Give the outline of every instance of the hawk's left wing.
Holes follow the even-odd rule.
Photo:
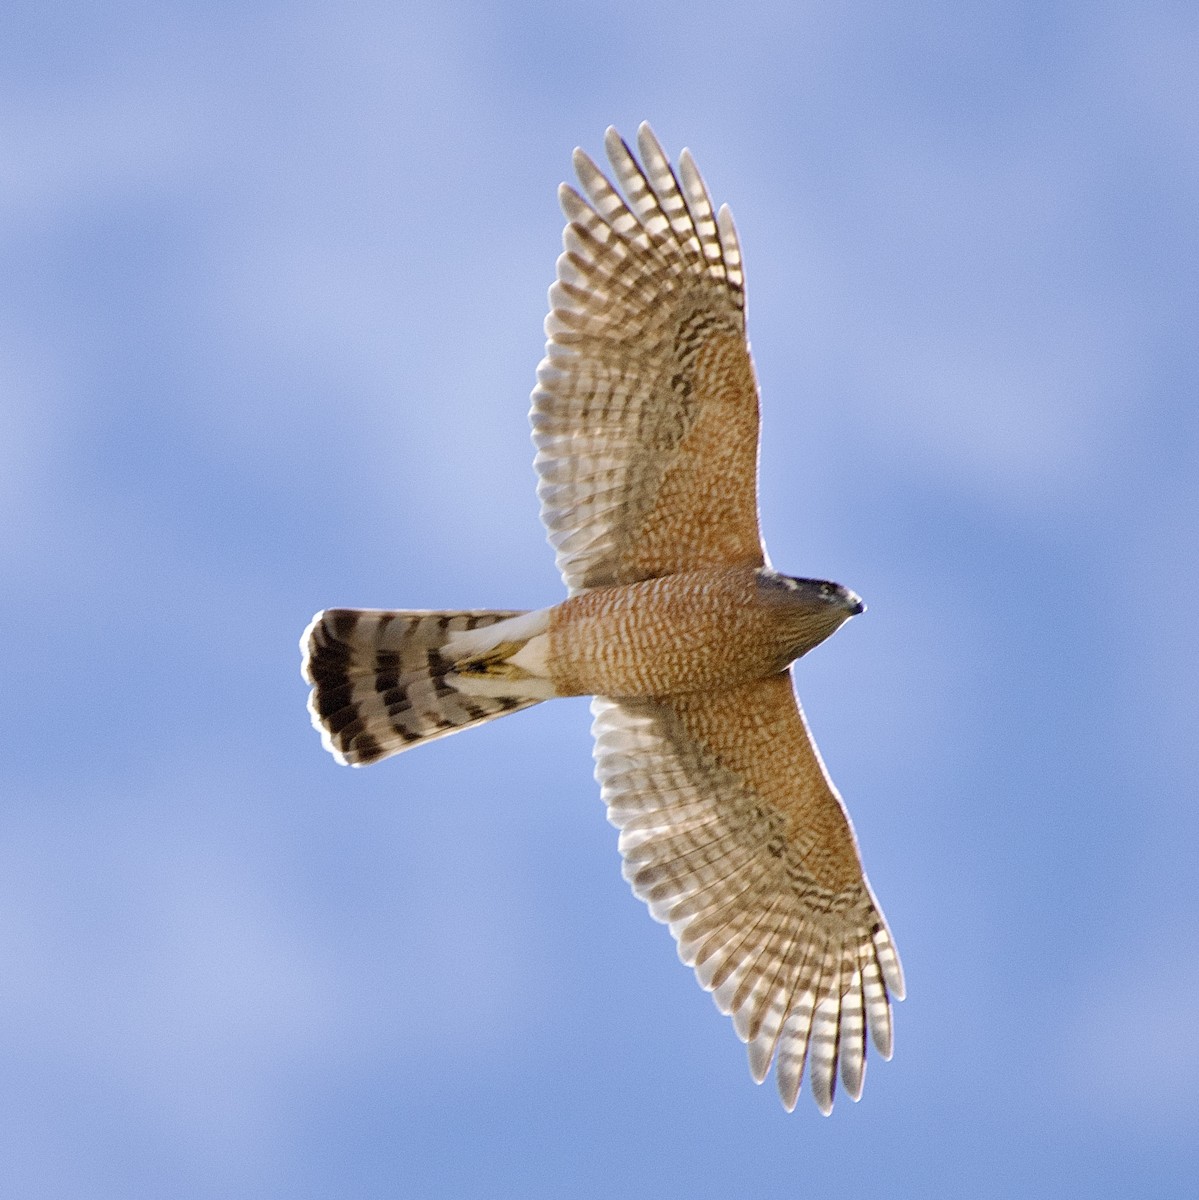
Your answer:
[[[531,413],[542,514],[564,580],[572,592],[701,568],[763,564],[757,512],[758,395],[745,329],[744,292],[740,250],[729,209],[714,210],[703,181],[685,150],[675,172],[647,124],[638,136],[640,161],[612,128],[605,146],[623,197],[581,150],[574,153],[581,193],[563,184],[559,198],[568,220],[548,317],[546,356],[539,366]]]
[[[681,956],[748,1044],[751,1073],[761,1083],[774,1059],[779,1092],[787,1109],[794,1108],[806,1060],[812,1095],[823,1112],[831,1112],[837,1073],[854,1100],[861,1094],[867,1026],[878,1052],[889,1058],[892,1042],[890,995],[904,995],[901,967],[889,932],[863,873],[849,820],[810,738],[787,673],[778,676],[719,693],[698,693],[659,701],[594,699],[596,770],[612,823],[619,827],[624,874],[656,919],[669,925]]]

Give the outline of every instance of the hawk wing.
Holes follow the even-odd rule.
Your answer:
[[[757,516],[758,393],[746,335],[741,254],[728,206],[715,214],[705,186],[686,149],[675,173],[648,125],[639,129],[640,164],[613,128],[604,142],[623,197],[580,149],[573,158],[584,195],[563,184],[558,195],[568,221],[546,322],[547,350],[531,400],[541,512],[561,573],[570,591],[629,582],[706,566],[761,565],[764,561]]]
[[[737,689],[657,700],[593,700],[596,770],[611,822],[619,828],[625,876],[655,918],[669,925],[680,954],[747,1044],[752,1077],[761,1083],[774,1059],[779,1093],[788,1111],[795,1105],[806,1060],[812,1095],[823,1112],[831,1112],[838,1069],[846,1090],[855,1100],[861,1095],[868,1029],[879,1053],[890,1058],[892,1041],[890,996],[904,997],[902,970],[888,929],[864,875],[850,821],[810,738],[787,672]]]

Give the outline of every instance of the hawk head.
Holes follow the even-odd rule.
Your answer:
[[[805,654],[836,631],[848,618],[865,612],[865,605],[858,595],[842,585],[825,580],[785,576],[766,567],[757,571],[757,594],[759,602],[770,612],[777,625],[788,663]]]

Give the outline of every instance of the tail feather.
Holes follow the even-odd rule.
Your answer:
[[[518,671],[497,671],[477,654],[504,638],[470,633],[527,615],[521,612],[488,610],[437,612],[332,609],[319,612],[302,635],[303,674],[312,687],[308,709],[326,747],[340,762],[360,767],[416,745],[527,707],[548,697],[544,685]],[[527,639],[523,637],[516,643],[504,643],[505,658]],[[517,622],[520,633],[529,622]]]

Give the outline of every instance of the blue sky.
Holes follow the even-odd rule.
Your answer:
[[[1196,739],[1199,310],[1199,18],[1189,4],[747,4],[738,16],[704,0],[690,5],[6,4],[0,46],[0,569],[6,631],[0,782],[0,1191],[22,1197],[862,1195],[941,1197],[1188,1195],[1199,1166]],[[846,799],[909,978],[890,1064],[871,1059],[863,1099],[822,1120],[806,1094],[791,1117],[750,1081],[741,1045],[626,886],[591,771],[586,703],[559,701],[361,772],[336,767],[307,723],[296,639],[323,606],[537,607],[562,595],[538,520],[525,415],[561,226],[553,194],[577,143],[598,154],[609,122],[630,134],[647,117],[671,153],[689,144],[717,200],[732,204],[747,258],[751,332],[764,398],[762,524],[780,570],[843,580],[871,609],[798,666],[799,688],[826,760]]]

